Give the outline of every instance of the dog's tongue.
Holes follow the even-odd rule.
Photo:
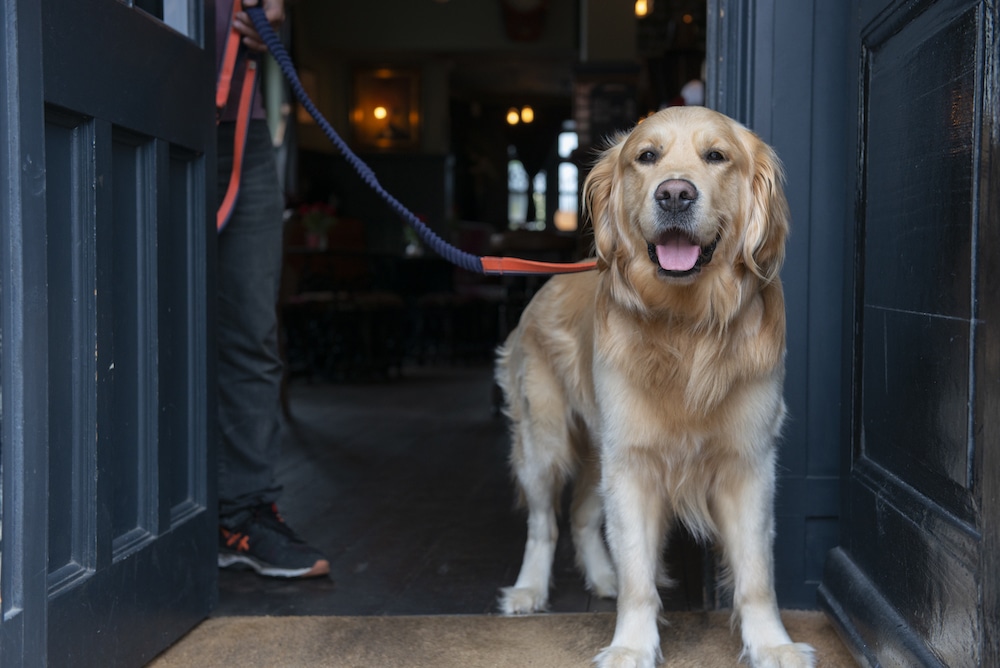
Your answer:
[[[655,246],[656,253],[660,266],[667,271],[686,271],[692,269],[695,265],[701,252],[701,248],[682,235],[677,235],[663,244]]]

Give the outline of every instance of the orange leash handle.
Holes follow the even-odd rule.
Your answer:
[[[241,91],[235,130],[235,139],[232,170],[225,195],[222,203],[217,211],[217,231],[221,231],[228,221],[234,208],[239,190],[247,136],[249,128],[251,109],[256,87],[257,63],[256,59],[247,59],[246,72]]]
[[[508,257],[485,256],[480,258],[482,263],[483,273],[490,275],[540,275],[583,272],[596,269],[597,260],[589,260],[573,263],[557,263],[537,261]]]
[[[236,15],[242,8],[241,0],[234,0],[230,20],[230,28],[227,39],[217,84],[216,95],[216,108],[220,113],[225,107],[229,96],[242,36],[232,27]]]

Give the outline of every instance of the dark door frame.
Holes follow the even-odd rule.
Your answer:
[[[40,6],[37,0],[7,0],[0,8],[3,25],[8,27],[0,37],[0,62],[4,84],[0,91],[0,110],[8,133],[0,146],[3,169],[10,184],[0,192],[0,326],[0,387],[4,389],[0,402],[0,450],[4,493],[0,503],[3,531],[0,586],[2,618],[0,622],[0,654],[13,665],[22,665],[46,644],[46,572],[37,566],[46,562],[47,531],[29,520],[47,515],[47,449],[32,446],[47,439],[47,335],[45,226],[35,223],[45,220],[45,195],[42,187],[44,146],[42,129],[44,114],[41,85],[41,65]]]

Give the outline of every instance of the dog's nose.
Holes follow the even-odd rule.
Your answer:
[[[666,211],[675,213],[687,210],[698,197],[698,191],[694,184],[684,179],[670,179],[661,183],[656,189],[655,198],[659,206]]]

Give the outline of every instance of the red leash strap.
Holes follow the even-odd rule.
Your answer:
[[[490,275],[524,275],[573,273],[594,270],[597,265],[597,260],[590,260],[573,263],[557,263],[537,261],[508,257],[485,256],[481,258],[484,273]]]
[[[232,169],[225,196],[217,212],[217,231],[221,232],[231,216],[239,190],[243,160],[250,122],[251,108],[256,89],[257,61],[253,59],[247,59],[246,70],[241,90],[235,131]]]
[[[241,40],[241,36],[233,27],[235,16],[241,9],[241,0],[233,0],[232,10],[230,18],[230,25],[220,71],[217,82],[216,101],[217,112],[221,113],[227,103],[235,70]]]
[[[257,81],[258,61],[253,57],[247,57],[241,85],[234,139],[233,160],[232,169],[225,196],[217,212],[216,226],[218,233],[222,231],[232,214],[239,191],[242,168],[253,100],[255,95]],[[233,26],[236,14],[243,8],[240,0],[234,0],[230,21],[230,29],[228,33],[220,72],[218,77],[216,96],[217,118],[220,117],[228,102],[235,73],[238,66],[242,36]]]

